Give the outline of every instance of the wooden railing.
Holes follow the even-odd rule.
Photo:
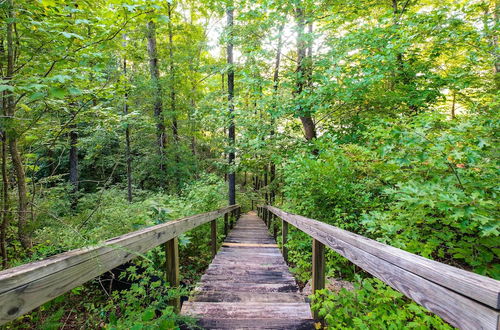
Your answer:
[[[227,235],[228,226],[232,226],[233,219],[229,219],[229,213],[238,218],[240,210],[239,205],[232,205],[221,209],[176,220],[143,229],[113,238],[98,246],[74,250],[59,254],[43,260],[16,267],[0,272],[0,324],[13,320],[20,316],[70,290],[160,245],[165,243],[166,255],[166,279],[172,287],[179,286],[179,275],[178,236],[201,225],[211,221],[211,236],[212,252],[215,256],[217,246],[216,219],[224,216],[224,227]],[[178,299],[173,303],[178,310],[180,303]]]
[[[282,232],[283,254],[287,259],[287,252],[286,247],[289,223],[313,238],[312,249],[313,254],[312,267],[312,288],[314,292],[325,287],[325,245],[331,248],[361,268],[384,282],[434,313],[438,315],[451,324],[462,329],[500,329],[499,320],[500,298],[500,281],[496,280],[431,260],[416,255],[318,221],[298,215],[292,214],[271,206],[260,206],[258,210],[259,215],[265,220],[269,227],[273,226],[276,236],[276,221],[272,226],[273,218],[277,217],[282,220]]]

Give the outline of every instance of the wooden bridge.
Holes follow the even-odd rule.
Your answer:
[[[181,313],[197,317],[202,327],[219,329],[289,329],[312,328],[313,319],[305,297],[301,295],[286,265],[288,228],[289,223],[312,237],[312,292],[325,287],[325,247],[329,247],[456,327],[463,329],[499,329],[500,295],[500,281],[485,277],[421,257],[326,224],[315,220],[288,213],[271,206],[258,207],[258,216],[251,212],[240,217],[240,206],[234,205],[214,211],[180,219],[137,231],[111,239],[98,246],[79,249],[0,272],[0,325],[13,320],[52,299],[114,268],[159,245],[164,245],[166,253],[166,279],[172,287],[179,286],[179,262],[177,236],[199,226],[210,222],[211,229],[212,251],[215,258],[188,300],[181,308],[179,299],[171,302]],[[226,234],[235,220],[239,218],[234,228],[227,236],[221,249],[217,252],[217,231],[216,220],[224,216]],[[280,225],[283,244],[281,254],[270,232],[276,236]]]
[[[309,306],[290,273],[283,257],[263,221],[252,212],[241,217],[227,238],[195,290],[193,296],[182,307],[182,314],[200,317],[200,325],[205,328],[224,329],[313,329],[313,320]]]

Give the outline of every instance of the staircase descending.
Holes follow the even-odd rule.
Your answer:
[[[310,307],[305,298],[300,292],[273,238],[268,232],[266,225],[253,211],[241,216],[234,228],[229,234],[189,300],[183,304],[181,314],[192,316],[199,318],[199,325],[207,329],[313,329],[313,322]]]

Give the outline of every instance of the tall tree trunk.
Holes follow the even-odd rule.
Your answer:
[[[125,143],[126,141],[125,150],[126,164],[127,186],[127,199],[130,204],[133,200],[132,187],[132,170],[131,161],[132,161],[131,157],[130,134],[130,129],[127,121],[125,129]],[[127,116],[129,112],[128,105],[128,92],[126,92],[124,96],[124,115]],[[123,62],[123,73],[126,81],[127,75],[127,59],[124,55]],[[124,46],[126,46],[127,39],[126,35],[123,36],[124,42]]]
[[[5,133],[3,130],[1,133],[1,144],[2,142],[1,157],[2,189],[2,213],[0,231],[0,248],[2,259],[2,266],[4,269],[8,267],[7,242],[7,230],[9,225],[10,215],[9,194],[8,196],[9,188],[9,184],[7,172],[7,143]],[[2,99],[5,101],[5,98]]]
[[[456,115],[456,92],[454,89],[452,99],[451,116],[452,119],[455,119]]]
[[[2,260],[2,266],[4,269],[8,267],[7,242],[7,229],[9,225],[10,216],[9,197],[8,193],[9,191],[9,185],[7,171],[7,144],[6,133],[2,128],[0,131],[0,140],[2,144],[1,153],[1,162],[2,184],[2,213],[0,227],[0,252]],[[0,41],[0,69],[3,74],[4,71],[4,62],[6,59],[4,44],[4,40],[3,37]],[[1,114],[5,116],[6,101],[5,94],[5,90],[2,94],[2,112]]]
[[[229,1],[229,2],[226,14],[227,16],[227,27],[229,35],[229,40],[227,46],[227,63],[229,67],[227,72],[228,82],[228,96],[229,118],[230,121],[228,133],[229,143],[229,148],[228,161],[230,169],[228,177],[228,190],[229,204],[232,205],[236,204],[236,198],[235,183],[236,177],[234,168],[235,154],[235,134],[234,111],[234,106],[233,102],[234,94],[234,89],[233,44],[233,14],[234,16],[233,0]]]
[[[268,168],[267,163],[264,167],[263,184],[265,189],[264,196],[264,197],[266,204],[269,204],[268,184]]]
[[[27,223],[28,203],[26,177],[20,153],[19,153],[17,141],[17,134],[12,120],[14,116],[16,106],[13,93],[6,96],[5,114],[8,120],[8,131],[7,138],[13,166],[16,175],[18,195],[18,234],[21,244],[24,249],[28,249],[32,246],[30,236],[27,230]],[[7,74],[5,78],[10,81],[13,79],[14,71],[15,54],[13,37],[14,21],[14,0],[8,0],[7,17],[8,15],[7,26]]]
[[[500,88],[500,53],[498,43],[498,37],[499,39],[498,33],[493,33],[492,40],[494,52],[494,57],[495,62],[494,67],[496,76],[495,78],[497,82],[497,87]],[[500,0],[495,0],[494,3],[494,26],[498,27],[499,23],[500,9]]]
[[[304,39],[305,19],[304,9],[301,7],[303,3],[300,3],[296,9],[297,37],[297,75],[298,75],[295,93],[297,97],[300,97],[309,81],[308,75],[309,75],[308,61],[306,54],[307,48],[307,44]],[[299,117],[302,123],[306,140],[309,141],[315,139],[317,136],[315,124],[311,115],[307,113],[310,112],[299,106]],[[317,149],[312,152],[317,155]]]
[[[169,63],[170,85],[170,109],[172,121],[172,132],[174,141],[177,145],[178,141],[179,143],[178,126],[176,110],[176,100],[175,77],[175,70],[173,54],[173,39],[172,16],[172,6],[170,2],[167,2],[168,15],[169,19],[168,24],[169,51]]]
[[[73,188],[72,208],[76,207],[78,200],[78,195],[77,197],[79,179],[78,174],[78,133],[76,129],[76,125],[71,123],[70,128],[69,136],[70,140],[69,163],[69,176],[70,182]]]
[[[484,25],[484,29],[489,35],[493,58],[494,66],[493,64],[494,80],[495,87],[498,91],[500,88],[500,49],[498,45],[498,34],[496,29],[491,30],[488,24],[489,7],[488,5],[485,15]],[[492,0],[491,4],[493,13],[492,17],[493,21],[493,27],[499,27],[500,5],[500,0]]]
[[[404,85],[409,86],[411,82],[411,78],[405,71],[405,61],[403,52],[399,51],[396,55],[396,63],[399,71],[397,75],[396,75],[401,81]],[[404,13],[409,2],[407,0],[404,4],[402,8],[398,8],[398,0],[392,0],[393,14],[393,21],[396,28],[399,24],[399,20]],[[417,114],[419,110],[417,105],[410,104],[408,107],[411,114]]]
[[[278,34],[279,32],[274,72],[273,75],[273,84],[274,104],[274,108],[277,108],[277,101],[279,85],[279,75],[281,59],[282,43],[282,35],[284,28],[284,24],[279,26]],[[273,205],[275,200],[276,190],[275,182],[276,172],[276,167],[275,163],[271,161],[269,171],[270,179],[270,183],[271,187],[269,200],[271,205]],[[275,134],[275,124],[274,117],[271,117],[271,130],[270,134],[272,139]]]
[[[151,79],[153,84],[154,94],[154,113],[157,129],[157,151],[160,158],[160,170],[163,170],[164,166],[164,149],[166,145],[166,138],[164,120],[163,114],[162,93],[159,77],[158,57],[157,53],[156,32],[155,24],[153,21],[149,21],[147,27],[148,50],[149,58],[149,66]]]
[[[74,123],[69,126],[70,130],[69,135],[70,140],[69,161],[69,178],[71,183],[73,187],[73,192],[76,192],[78,189],[78,179],[79,181],[78,172],[78,136],[77,127]],[[75,115],[73,112],[72,114],[73,118]]]

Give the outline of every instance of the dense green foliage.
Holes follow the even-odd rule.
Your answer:
[[[419,255],[500,280],[498,157],[500,54],[498,44],[499,0],[350,1],[326,0],[167,0],[0,0],[0,104],[1,184],[0,255],[2,270],[79,247],[94,245],[117,235],[227,205],[226,174],[237,172],[237,201],[248,212],[253,202],[265,202],[352,231]],[[185,321],[165,303],[171,296],[185,296],[210,262],[209,227],[204,225],[180,237],[182,288],[171,288],[161,280],[165,253],[158,248],[141,256],[120,276],[133,282],[128,290],[109,290],[97,279],[64,295],[11,323],[6,327],[143,329],[175,328]],[[330,328],[449,328],[443,321],[370,276],[333,251],[327,251],[327,276],[356,283],[355,291],[317,293],[312,302]],[[311,277],[311,239],[291,228],[289,246],[291,267],[300,284],[305,284]],[[235,71],[234,119],[229,115],[228,72]],[[236,126],[236,146],[228,144],[227,131],[233,119]],[[234,28],[225,27],[225,10],[234,6]],[[235,45],[234,64],[227,64],[227,44]],[[229,167],[226,154],[236,151],[236,164]]]
[[[355,291],[349,291],[342,289],[339,293],[334,294],[326,290],[322,290],[317,293],[312,309],[318,309],[321,317],[334,329],[428,329],[451,329],[451,327],[445,324],[437,317],[426,314],[425,309],[414,303],[407,303],[402,294],[390,288],[377,279],[368,279],[360,280],[359,277],[355,283]]]

